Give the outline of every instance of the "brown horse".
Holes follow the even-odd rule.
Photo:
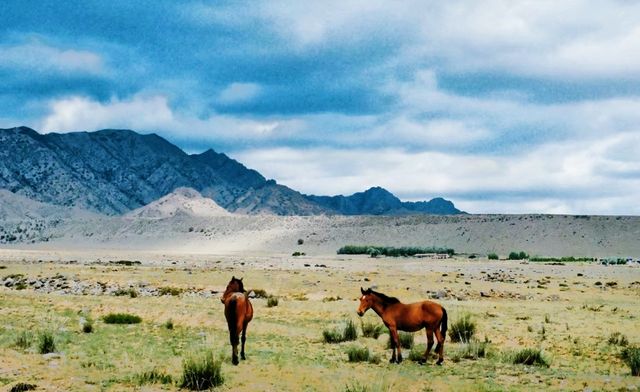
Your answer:
[[[226,288],[221,300],[225,305],[225,315],[229,329],[230,343],[232,347],[232,363],[238,366],[238,352],[237,348],[240,333],[242,333],[241,360],[245,360],[245,344],[247,327],[253,316],[253,307],[244,289],[242,279],[237,279],[233,276]]]
[[[402,361],[401,347],[399,343],[398,330],[410,332],[416,332],[425,327],[428,344],[424,356],[423,364],[427,360],[434,342],[433,335],[435,334],[438,343],[435,350],[439,357],[437,362],[439,366],[443,361],[443,349],[447,328],[447,311],[440,305],[430,301],[425,301],[403,305],[397,298],[387,296],[381,293],[374,291],[370,288],[366,290],[361,288],[362,295],[357,313],[361,318],[370,307],[381,317],[385,325],[389,329],[392,351],[391,363]]]

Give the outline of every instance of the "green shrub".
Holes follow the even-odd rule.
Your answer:
[[[32,334],[28,331],[21,331],[17,336],[15,341],[14,344],[17,348],[24,349],[28,349],[31,345],[33,338]]]
[[[487,354],[487,349],[488,343],[479,341],[474,339],[466,343],[465,342],[453,356],[460,359],[467,359],[476,360],[479,358],[485,358]]]
[[[324,330],[323,333],[323,341],[326,343],[339,343],[343,341],[343,336],[341,332],[335,329],[333,330]]]
[[[508,260],[524,260],[529,258],[529,256],[526,252],[522,251],[518,252],[513,251],[509,253]]]
[[[346,341],[353,341],[357,339],[358,334],[357,329],[355,324],[352,320],[348,320],[344,329],[343,334],[343,340]]]
[[[526,348],[512,354],[510,358],[510,362],[514,364],[522,364],[531,366],[532,365],[538,366],[549,367],[549,362],[544,356],[540,349]]]
[[[51,332],[45,331],[40,334],[38,342],[38,353],[43,354],[52,353],[56,351],[56,347],[53,334]]]
[[[471,318],[471,314],[462,314],[456,321],[451,324],[449,332],[450,337],[452,342],[461,342],[468,343],[474,335],[476,331],[476,324]]]
[[[401,348],[407,349],[411,349],[413,347],[414,341],[414,337],[413,333],[412,333],[401,331],[398,332],[399,338],[399,340]],[[389,339],[387,342],[387,348],[391,348],[391,338],[389,335]]]
[[[187,359],[183,363],[183,374],[180,387],[191,390],[205,390],[214,388],[223,384],[224,380],[221,369],[221,362],[214,360],[213,353],[206,352],[198,356],[193,356]]]
[[[363,334],[364,337],[368,337],[376,339],[381,335],[383,334],[386,328],[384,325],[376,323],[365,323],[361,321],[361,327]]]
[[[499,258],[499,256],[495,253],[489,253],[491,254],[487,254],[489,255],[487,256],[489,260],[498,260]]]
[[[278,297],[273,296],[269,296],[267,299],[267,307],[269,307],[269,308],[278,306],[279,302],[279,301]]]
[[[183,289],[175,287],[161,287],[157,289],[160,296],[168,295],[173,296],[179,296],[183,291]]]
[[[125,313],[111,313],[103,316],[103,321],[107,324],[136,324],[141,322],[143,320],[139,316]]]
[[[305,256],[306,254],[307,253],[296,251],[292,253],[293,258],[294,257]]]
[[[304,239],[301,238],[297,240],[297,244],[299,245],[303,245],[304,243]]]
[[[173,319],[168,319],[163,325],[165,329],[169,330],[173,330],[174,328],[174,324],[172,320]]]
[[[640,347],[634,346],[628,346],[622,351],[621,356],[623,360],[629,367],[633,376],[640,376]]]
[[[22,392],[34,390],[38,387],[36,386],[38,385],[20,382],[16,384],[8,391],[13,392]]]
[[[337,254],[367,254],[373,257],[380,255],[395,257],[400,257],[413,256],[417,254],[434,253],[445,253],[451,255],[455,254],[454,250],[450,248],[432,247],[390,247],[366,245],[346,245],[337,250]]]
[[[627,346],[629,342],[628,341],[627,337],[619,332],[613,332],[608,339],[608,344],[612,345],[623,346]]]
[[[408,355],[408,359],[411,361],[416,362],[422,362],[425,360],[424,357],[424,352],[426,351],[426,347],[422,346],[414,345],[411,349]]]
[[[134,377],[135,382],[139,385],[150,384],[171,384],[173,381],[172,377],[164,371],[159,370],[154,368],[152,370],[145,372],[139,374]]]
[[[379,363],[381,358],[371,353],[371,351],[366,347],[350,346],[352,347],[347,348],[348,362],[360,362]]]

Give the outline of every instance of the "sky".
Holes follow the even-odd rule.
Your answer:
[[[0,129],[25,124],[43,133],[122,128],[161,135],[191,154],[213,148],[298,191],[314,194],[350,194],[375,186],[383,186],[404,200],[424,200],[440,196],[453,201],[458,208],[474,213],[640,214],[640,2],[624,0],[502,1],[283,1],[41,1],[2,0],[0,12]]]

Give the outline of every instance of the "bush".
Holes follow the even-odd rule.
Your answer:
[[[172,376],[166,373],[166,372],[155,369],[139,374],[135,376],[135,381],[138,385],[151,384],[171,384],[173,381]]]
[[[8,391],[13,392],[21,392],[34,390],[38,387],[36,386],[38,385],[20,382],[16,384]]]
[[[411,349],[413,347],[414,341],[414,337],[413,333],[403,332],[405,331],[400,331],[398,332],[399,336],[399,340],[401,348],[407,349]],[[389,335],[389,339],[387,343],[387,348],[391,348],[391,338]]]
[[[107,324],[136,324],[141,322],[143,320],[139,316],[125,313],[110,313],[103,317],[103,321]]]
[[[215,361],[211,352],[206,352],[201,355],[189,358],[183,362],[183,374],[180,387],[191,390],[204,390],[213,388],[222,385],[224,380],[221,370],[221,362]]]
[[[464,314],[451,324],[449,334],[452,342],[461,342],[468,343],[474,335],[476,331],[476,324],[471,318],[471,314]]]
[[[373,323],[365,323],[361,321],[361,327],[363,334],[364,337],[368,337],[376,339],[381,335],[383,334],[385,330],[385,326],[381,324]]]
[[[424,357],[424,351],[425,353],[427,347],[414,345],[411,349],[408,355],[408,359],[411,361],[416,362],[422,362],[425,360]]]
[[[413,256],[417,254],[434,253],[445,253],[451,255],[455,253],[453,249],[449,248],[433,247],[400,247],[398,248],[392,247],[365,245],[346,245],[337,250],[337,254],[367,254],[373,256],[381,255],[393,257],[405,256]]]
[[[267,299],[267,307],[274,307],[278,306],[279,302],[279,300],[277,297],[273,296],[269,296]]]
[[[337,329],[331,330],[323,330],[323,341],[326,343],[338,343],[346,341],[352,341],[357,339],[357,329],[354,322],[351,320],[347,320],[344,328],[341,332]]]
[[[299,245],[303,245],[304,244],[304,240],[301,238],[297,240],[297,244]]]
[[[508,260],[524,260],[529,258],[529,255],[525,252],[523,251],[517,252],[514,251],[509,253]]]
[[[499,258],[499,256],[495,253],[489,253],[491,254],[487,254],[489,255],[487,256],[489,260],[498,260]]]
[[[28,349],[31,345],[33,338],[32,334],[30,332],[26,331],[21,331],[17,336],[15,341],[14,344],[15,346],[21,349]]]
[[[53,333],[46,331],[40,334],[38,344],[38,353],[43,354],[52,353],[56,351],[56,348]]]
[[[624,335],[619,332],[613,332],[608,339],[608,344],[612,345],[623,346],[627,346],[628,344],[628,340],[625,335]]]
[[[292,253],[293,258],[294,257],[304,256],[307,255],[303,252],[296,251]]]
[[[640,347],[635,346],[626,347],[622,352],[621,356],[624,362],[628,365],[631,370],[631,374],[634,376],[640,376]]]
[[[545,358],[540,349],[526,348],[511,354],[510,362],[514,364],[522,364],[531,366],[532,365],[538,366],[549,367],[548,360]]]
[[[380,358],[370,352],[370,350],[366,347],[351,346],[347,349],[348,361],[351,362],[361,362],[378,363],[380,362]]]
[[[173,319],[169,319],[162,325],[168,330],[173,330],[174,328],[174,324],[172,320]]]

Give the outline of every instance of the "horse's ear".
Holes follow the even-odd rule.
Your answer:
[[[243,278],[241,278],[238,280],[242,282],[243,280]]]
[[[235,276],[232,276],[232,280],[231,278],[232,281],[236,279]]]
[[[361,287],[361,293],[364,294],[365,294],[365,290]]]

